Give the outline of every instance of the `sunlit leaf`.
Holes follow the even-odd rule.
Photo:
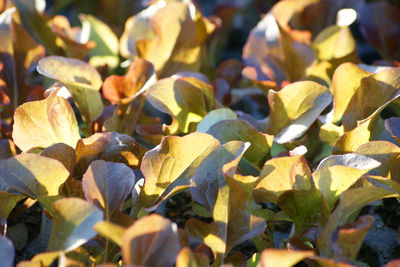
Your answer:
[[[53,218],[51,236],[47,247],[47,251],[68,251],[73,250],[95,237],[98,233],[92,228],[95,224],[103,220],[103,213],[93,205],[79,198],[65,198],[60,200],[59,200],[53,204]]]
[[[255,187],[253,194],[257,202],[271,202],[276,203],[280,195],[287,190],[299,190],[303,189],[306,190],[310,188],[311,170],[305,159],[301,156],[295,156],[291,157],[279,157],[266,161],[261,171],[257,185]]]
[[[247,161],[251,166],[249,167],[244,164],[239,166],[247,173],[257,174],[258,170],[260,170],[265,161],[270,158],[270,151],[272,144],[273,140],[273,136],[259,132],[252,126],[248,122],[240,120],[223,120],[211,126],[207,132],[212,135],[220,141],[224,143],[235,140],[240,141],[246,142],[250,142],[251,144],[250,148],[245,152],[243,159]]]
[[[183,248],[182,248],[177,257],[176,262],[176,266],[179,267],[205,267],[209,266],[209,260],[207,256],[203,254],[199,253],[193,253],[190,248],[186,247],[185,247]]]
[[[103,96],[107,99],[112,103],[121,103],[123,104],[131,102],[142,91],[144,86],[153,79],[154,71],[152,64],[142,59],[133,61],[127,73],[123,76],[113,75],[106,78],[103,84],[102,88]]]
[[[367,77],[370,73],[362,69],[356,65],[352,63],[344,63],[337,68],[334,73],[332,80],[333,102],[333,107],[334,113],[333,122],[337,122],[341,120],[343,115],[347,108],[352,98],[360,86],[362,78]]]
[[[261,252],[260,262],[259,262],[261,267],[273,267],[278,265],[284,267],[290,267],[295,265],[301,261],[316,254],[312,251],[291,251],[280,249],[267,249]]]
[[[341,194],[349,188],[363,175],[375,168],[380,166],[380,162],[362,155],[354,154],[346,154],[344,155],[330,156],[321,161],[319,165],[312,175],[316,187],[324,197],[330,207],[332,207]]]
[[[343,117],[343,124],[346,131],[354,129],[357,125],[357,121],[363,120],[370,116],[379,109],[395,98],[394,95],[398,95],[397,91],[400,86],[400,68],[390,68],[363,78],[362,78],[360,86],[348,104]]]
[[[270,90],[268,96],[268,100],[271,111],[270,115],[262,123],[264,131],[269,134],[275,135],[274,141],[278,143],[286,143],[294,140],[302,136],[305,132],[321,113],[330,103],[332,99],[330,92],[326,87],[311,81],[303,81],[288,85],[278,92]]]
[[[40,60],[37,69],[39,73],[47,77],[61,82],[71,93],[84,120],[88,122],[91,122],[98,118],[103,112],[103,105],[99,91],[102,84],[102,80],[101,77],[95,68],[84,62],[79,60],[57,56],[50,56]]]
[[[7,185],[27,196],[34,198],[40,198],[38,199],[54,196],[58,196],[60,187],[66,180],[70,174],[63,164],[58,161],[57,160],[34,154],[27,153],[25,154],[20,154],[3,162],[0,177]]]
[[[81,39],[85,38],[90,41],[94,41],[96,45],[89,53],[90,58],[89,62],[92,66],[96,67],[106,65],[111,69],[116,68],[119,62],[118,51],[119,53],[119,42],[117,37],[107,24],[106,24],[92,15],[85,15],[81,14],[79,18],[82,24],[82,25]],[[83,35],[87,35],[84,38]]]
[[[169,196],[189,186],[190,181],[200,163],[214,150],[220,145],[219,141],[210,135],[203,133],[192,133],[183,137],[173,136],[166,137],[162,140],[160,145],[146,153],[142,161],[141,170],[145,178],[145,184],[140,194],[140,200],[143,206],[148,208],[158,204]]]
[[[98,223],[93,227],[101,236],[102,236],[111,240],[117,244],[117,245],[122,246],[122,237],[126,229],[116,224],[106,221],[102,221]]]
[[[172,117],[172,124],[167,126],[166,129],[167,134],[175,134],[178,132],[187,133],[196,129],[197,125],[207,113],[206,106],[201,90],[199,88],[188,82],[180,79],[171,78],[167,78],[159,81],[148,89],[146,96],[147,100],[156,108],[161,111],[168,114]]]
[[[336,227],[343,225],[348,222],[349,217],[356,211],[365,205],[371,202],[375,201],[379,199],[391,197],[399,197],[399,194],[394,192],[387,188],[382,187],[378,185],[364,184],[363,186],[353,189],[348,190],[341,194],[339,204],[329,218],[318,238],[317,243],[320,250],[320,254],[323,256],[328,257],[332,256],[333,252],[332,247],[332,239],[331,241],[332,233],[335,231]]]
[[[71,147],[70,146],[63,143],[58,143],[44,149],[39,155],[44,156],[50,158],[55,159],[62,163],[67,170],[71,173],[73,173],[74,168],[76,159],[75,150]]]
[[[379,161],[382,164],[373,171],[378,175],[392,179],[396,181],[400,182],[400,165],[399,167],[400,159],[400,147],[392,143],[384,141],[372,141],[358,147],[355,152],[361,154]]]
[[[227,120],[236,120],[237,118],[237,114],[236,116],[235,112],[228,108],[220,108],[222,109],[218,109],[210,111],[201,121],[197,126],[197,131],[200,132],[208,132],[209,129],[218,122],[220,121]]]
[[[106,162],[102,160],[97,160],[92,162],[82,179],[83,190],[85,194],[85,197],[89,203],[93,204],[104,210],[105,219],[108,221],[116,211],[119,211],[127,197],[131,194],[135,181],[135,176],[132,170],[123,163]]]
[[[203,242],[213,250],[215,258],[214,265],[223,264],[224,258],[234,246],[263,232],[266,225],[264,219],[255,216],[250,213],[249,209],[251,202],[250,196],[234,178],[238,164],[249,144],[245,144],[237,142],[230,142],[214,152],[199,166],[193,179],[192,192],[196,200],[198,200],[211,210],[214,219],[211,224],[207,224],[196,219],[191,219],[187,222],[185,227],[190,234]],[[232,159],[232,155],[229,151],[233,149],[233,160],[226,162]],[[212,166],[217,166],[217,172]]]
[[[185,3],[175,1],[167,3],[164,7],[160,8],[151,18],[151,22],[152,28],[157,38],[151,40],[147,39],[143,39],[136,42],[136,46],[139,56],[147,60],[153,64],[157,72],[159,77],[166,77],[182,70],[191,71],[195,71],[199,70],[201,62],[201,44],[198,35],[198,30],[195,23],[190,14],[189,6]]]
[[[13,137],[14,142],[22,151],[26,151],[32,148],[37,147],[45,148],[57,143],[64,143],[75,149],[77,143],[80,138],[78,126],[73,110],[68,101],[63,98],[56,95],[56,93],[52,93],[48,98],[44,100],[28,102],[18,107],[14,114]]]
[[[175,259],[179,252],[181,247],[178,235],[178,230],[176,224],[156,214],[151,214],[140,219],[127,229],[122,238],[122,255],[124,264],[129,265],[135,265],[161,267],[168,266],[174,263]]]

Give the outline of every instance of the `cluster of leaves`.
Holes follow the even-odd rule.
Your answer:
[[[99,17],[79,14],[80,26],[72,27],[66,16],[45,14],[42,0],[1,1],[0,30],[0,94],[1,128],[0,155],[0,214],[1,218],[0,259],[2,266],[13,266],[15,252],[34,245],[34,258],[19,262],[18,266],[48,266],[55,262],[62,266],[190,266],[227,265],[292,266],[302,261],[311,266],[353,266],[364,239],[375,219],[370,215],[357,216],[362,207],[380,199],[400,197],[400,72],[399,63],[400,9],[385,2],[366,3],[362,0],[343,1],[331,0],[281,1],[275,4],[252,31],[243,50],[242,61],[231,59],[215,65],[236,17],[255,1],[238,1],[219,5],[213,16],[206,18],[192,0],[159,0],[141,8],[126,1],[54,1],[54,13],[74,3],[78,10],[97,5]],[[181,228],[164,216],[165,203],[182,191],[190,193],[192,216]],[[349,25],[355,15],[366,40],[385,58],[376,65],[361,64]],[[43,213],[39,237],[27,244],[26,226],[16,223],[23,212],[38,206]],[[276,240],[273,229],[283,222],[293,226],[282,244]],[[259,252],[245,256],[238,247],[249,239]],[[249,106],[269,111],[263,119],[244,112]]]

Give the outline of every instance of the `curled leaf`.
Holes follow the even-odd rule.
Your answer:
[[[61,82],[71,93],[77,105],[84,120],[88,122],[92,122],[98,118],[103,112],[103,105],[99,91],[102,84],[102,80],[101,77],[95,68],[84,62],[76,59],[62,57],[60,56],[49,56],[40,60],[37,69],[39,73],[47,77]]]

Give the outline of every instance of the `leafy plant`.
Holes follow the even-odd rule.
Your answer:
[[[301,262],[309,266],[349,266],[375,264],[362,255],[378,217],[369,204],[379,205],[383,199],[400,200],[400,70],[398,46],[400,8],[387,2],[317,0],[247,1],[215,1],[212,15],[206,16],[201,10],[202,1],[187,0],[129,1],[74,1],[43,1],[14,0],[0,2],[0,234],[0,261],[3,266],[128,266],[293,266]],[[246,22],[266,13],[251,31],[241,53],[242,61],[220,53],[228,49],[229,35],[240,27],[250,29]],[[361,33],[382,58],[368,65],[360,48],[368,45],[361,37],[353,34],[357,16]],[[390,263],[380,260],[379,265],[395,266],[399,261],[393,258]],[[119,8],[118,17],[110,10]]]

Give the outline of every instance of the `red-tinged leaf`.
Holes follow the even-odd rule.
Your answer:
[[[156,214],[151,214],[140,219],[127,229],[122,237],[122,255],[124,264],[129,265],[151,266],[158,267],[168,266],[174,263],[177,256],[181,248],[176,224]]]
[[[155,83],[154,74],[155,76],[154,68],[152,64],[143,59],[136,59],[131,65],[127,73],[123,76],[113,75],[106,78],[102,86],[102,90],[104,97],[114,104],[118,103],[125,104],[130,102],[147,88],[145,85],[152,80]]]
[[[130,167],[135,169],[139,167],[143,156],[146,153],[147,149],[142,146],[133,138],[127,135],[114,132],[109,132],[105,133],[97,133],[87,138],[79,140],[76,147],[76,154],[77,158],[75,172],[81,175],[85,172],[92,161],[99,159],[107,161],[124,163]]]
[[[57,143],[44,149],[40,154],[42,156],[55,159],[62,163],[68,171],[72,174],[75,166],[76,159],[75,150],[71,147],[65,144],[61,143]]]
[[[105,218],[108,222],[116,211],[120,211],[125,200],[131,194],[135,181],[135,176],[132,170],[124,164],[120,163],[108,162],[101,160],[96,160],[91,163],[82,180],[83,190],[85,194],[85,197],[89,203],[93,204],[104,210]]]
[[[183,137],[173,136],[164,137],[160,145],[147,152],[143,158],[141,166],[141,170],[145,178],[145,184],[140,193],[140,200],[142,205],[147,208],[155,208],[164,200],[168,197],[177,192],[188,187],[191,179],[197,168],[206,157],[213,151],[220,146],[220,142],[209,134],[201,133],[196,132]]]
[[[336,229],[332,236],[332,248],[334,252],[334,259],[342,261],[355,261],[358,253],[365,238],[368,232],[372,226],[374,222],[374,217],[370,215],[364,215],[357,220],[353,223],[347,224]]]

